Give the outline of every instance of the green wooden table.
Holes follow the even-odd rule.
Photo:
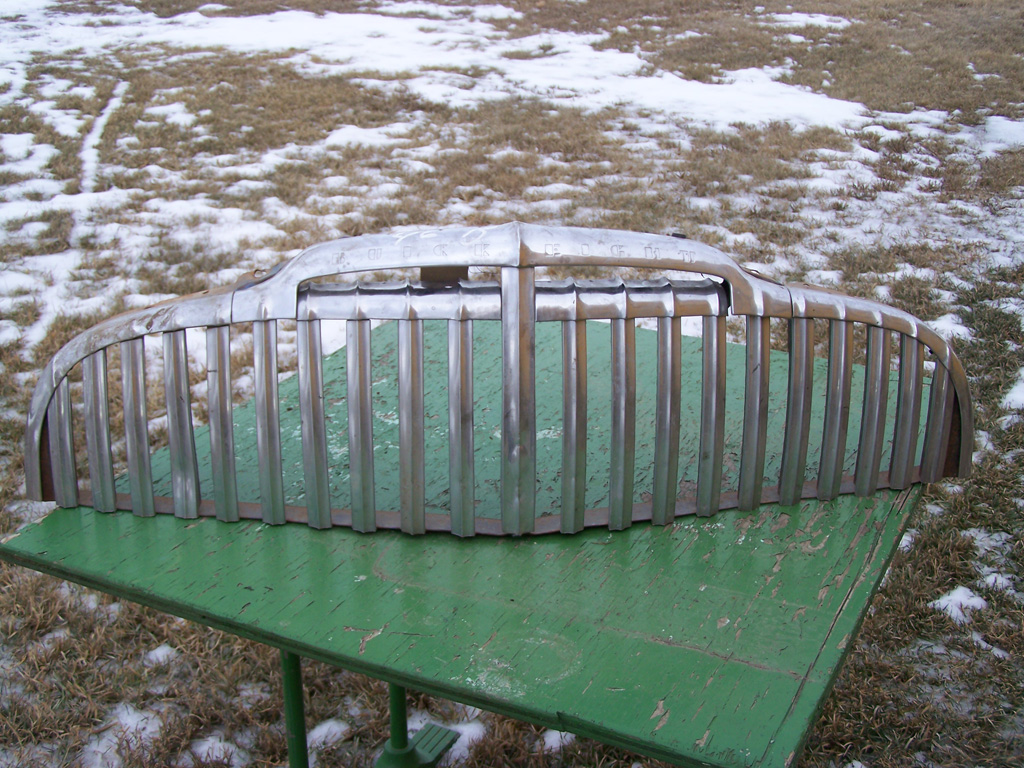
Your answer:
[[[666,528],[637,524],[622,532],[594,529],[572,536],[460,539],[444,533],[414,537],[390,530],[365,535],[338,526],[321,532],[302,525],[136,517],[127,512],[100,514],[89,508],[58,509],[0,544],[1,558],[313,659],[560,730],[567,730],[682,765],[787,766],[798,756],[898,543],[919,489],[880,492],[873,496],[724,512],[710,518],[681,518]],[[294,381],[281,383],[282,436],[298,431],[298,410],[286,407]],[[241,462],[249,412],[240,407],[235,415]],[[538,336],[538,378],[544,375],[543,357],[560,353]],[[742,365],[737,386],[730,386],[731,408],[742,401]],[[780,428],[769,429],[769,459],[782,437]],[[168,458],[159,451],[154,457],[154,477]],[[298,441],[285,438],[285,449],[299,455]],[[330,359],[343,366],[344,353]],[[644,421],[638,402],[638,431]],[[608,450],[592,440],[591,450]]]
[[[256,522],[183,521],[167,515],[143,520],[125,512],[99,516],[90,510],[57,510],[2,545],[4,559],[305,656],[560,730],[568,730],[683,765],[787,765],[801,749],[900,536],[913,495],[888,492],[863,500],[847,497],[826,504],[808,503],[685,521],[663,528],[640,525],[623,532],[591,531],[572,537],[461,540],[444,534],[413,537],[391,531],[365,535],[338,528],[325,533],[297,525],[275,527]]]

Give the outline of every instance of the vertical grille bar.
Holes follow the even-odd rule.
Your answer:
[[[658,346],[657,399],[654,474],[652,501],[652,524],[667,525],[674,519],[678,480],[679,442],[681,398],[681,319],[677,317],[658,318]]]
[[[612,390],[609,503],[609,529],[622,530],[632,525],[632,514],[635,460],[636,361],[635,354],[635,320],[615,318],[611,322]]]
[[[855,478],[855,493],[859,496],[867,496],[875,492],[878,486],[878,479],[884,440],[889,387],[889,356],[891,333],[881,327],[869,326],[867,333],[867,353],[864,394]]]
[[[453,534],[466,537],[475,535],[474,415],[473,408],[473,328],[471,320],[453,320],[448,322],[449,382],[449,453],[451,524]]]
[[[726,388],[726,322],[724,317],[707,316],[703,318],[702,389],[701,421],[698,466],[697,515],[710,516],[718,510],[720,502],[724,439],[724,411]]]
[[[928,483],[935,482],[941,479],[949,443],[954,392],[950,375],[945,367],[936,362],[932,380],[927,422],[925,431],[921,470],[921,481]]]
[[[738,509],[750,510],[760,505],[763,483],[767,428],[767,415],[769,391],[770,317],[746,316],[746,370],[744,400],[744,413],[738,498]]]
[[[563,352],[563,435],[561,533],[574,533],[583,530],[585,507],[587,431],[587,332],[585,319],[562,322]]]
[[[535,337],[535,277],[533,268],[503,267],[501,271],[503,372],[502,481],[502,529],[503,533],[520,534],[532,531],[534,526],[536,494]]]
[[[852,364],[853,323],[841,320],[831,320],[829,327],[829,360],[827,380],[826,405],[817,488],[817,497],[821,500],[831,500],[839,495],[842,477],[849,418]]]
[[[137,517],[152,517],[155,513],[148,428],[144,340],[140,337],[120,343],[128,475],[133,512]]]
[[[164,375],[164,386],[166,399],[173,507],[175,517],[187,519],[197,518],[200,494],[197,459],[193,434],[186,339],[184,330],[163,333]]]
[[[789,370],[786,424],[779,484],[780,490],[780,502],[784,505],[793,505],[799,502],[802,496],[808,446],[812,399],[814,330],[813,320],[794,316],[789,323]]]
[[[255,321],[253,325],[254,343],[254,367],[257,435],[257,454],[260,470],[260,487],[263,521],[269,524],[283,524],[285,520],[281,449],[278,385],[277,320]]]
[[[315,319],[297,321],[298,368],[300,404],[301,433],[307,518],[308,526],[318,529],[330,528],[332,524],[328,469],[322,367],[321,320]]]
[[[895,433],[890,466],[890,487],[903,490],[912,484],[911,473],[917,454],[917,446],[923,391],[923,344],[911,336],[900,335],[900,361]]]
[[[370,340],[370,320],[349,320],[347,324],[347,396],[349,427],[349,452],[353,529],[362,532],[372,532],[376,530],[376,513],[374,483],[372,412],[372,386]]]
[[[423,321],[419,320],[400,320],[398,324],[399,428],[401,488],[401,527],[404,532],[416,534],[425,533],[425,464],[424,429]]]
[[[208,403],[210,425],[211,465],[214,490],[214,500],[217,518],[222,521],[233,522],[239,520],[237,497],[236,472],[233,433],[232,397],[230,367],[230,326],[224,325],[207,327],[207,369]]]
[[[78,506],[77,470],[74,449],[71,400],[68,380],[63,377],[58,385],[47,410],[47,421],[50,446],[56,505],[67,508]]]
[[[113,512],[116,508],[116,497],[111,452],[106,349],[102,349],[82,360],[87,451],[92,495],[92,506],[100,512]]]

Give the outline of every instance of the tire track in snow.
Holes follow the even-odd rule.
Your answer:
[[[98,145],[105,127],[111,116],[121,105],[128,88],[128,82],[120,82],[115,88],[111,98],[99,116],[95,119],[89,132],[83,141],[80,157],[82,163],[81,180],[81,191],[87,193],[94,192],[99,163],[99,156]]]

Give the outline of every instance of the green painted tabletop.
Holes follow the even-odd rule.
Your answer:
[[[298,524],[270,526],[254,521],[182,520],[166,515],[140,519],[127,512],[100,514],[88,508],[56,510],[0,544],[0,557],[230,632],[390,681],[562,730],[568,730],[683,765],[786,766],[798,754],[892,556],[919,490],[789,506],[767,505],[750,512],[727,511],[708,519],[681,518],[667,528],[640,524],[619,533],[596,528],[573,536],[459,539],[449,534],[406,535],[392,530],[363,535],[340,527],[320,532]],[[283,408],[283,436],[298,428],[298,410]],[[731,393],[742,399],[742,366],[730,369]],[[777,428],[769,431],[769,443],[782,440]]]
[[[190,619],[394,682],[684,764],[785,765],[799,750],[898,541],[910,498],[887,492],[867,500],[853,498],[683,520],[664,529],[641,524],[620,533],[594,529],[575,536],[459,539],[443,533],[414,537],[395,532],[361,534],[338,528],[323,533],[300,525],[270,526],[256,522],[223,523],[213,519],[137,518],[128,513],[98,514],[89,509],[57,510],[1,545],[1,557]]]

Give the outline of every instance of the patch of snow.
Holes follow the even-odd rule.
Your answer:
[[[836,127],[858,123],[865,110],[862,105],[833,98],[777,81],[786,72],[781,69],[765,69],[751,68],[726,73],[722,83],[705,83],[690,81],[677,82],[675,75],[656,74],[649,77],[624,80],[621,89],[615,88],[618,101],[650,104],[650,108],[670,111],[723,129],[736,123],[758,123],[772,121],[788,122],[797,126],[828,125]],[[629,93],[635,90],[638,98],[630,98]],[[657,93],[664,95],[658,107]]]
[[[54,179],[38,178],[32,178],[6,186],[7,200],[23,200],[31,196],[40,198],[49,197],[60,194],[64,187],[63,183]],[[36,230],[30,235],[30,228],[39,226],[40,222],[27,222],[17,234],[28,237],[33,237],[43,230]],[[29,161],[21,161],[35,163],[34,155]],[[39,145],[44,148],[50,145]],[[39,172],[45,174],[45,171]]]
[[[1009,658],[1010,654],[1006,651],[1000,648],[994,646],[986,641],[980,632],[972,632],[971,636],[976,645],[984,650],[991,651],[996,658],[1003,659]]]
[[[20,327],[12,321],[8,320],[0,320],[0,346],[3,346],[14,343],[20,339],[22,333]]]
[[[1024,326],[1024,298],[1015,298],[1005,297],[1001,299],[983,302],[985,305],[1010,314],[1015,314],[1019,316]]]
[[[56,503],[49,501],[16,500],[12,502],[7,506],[7,510],[22,520],[23,524],[30,524],[42,519],[56,509]]]
[[[906,651],[901,651],[901,654],[908,652],[913,655],[917,655],[926,654],[934,656],[941,656],[948,655],[950,652],[944,644],[921,639],[914,642]],[[952,655],[959,657],[956,651]]]
[[[1016,589],[1018,578],[1015,574],[1002,572],[996,568],[981,565],[978,569],[982,577],[977,583],[980,588],[987,588],[1002,592],[1024,606],[1024,593]]]
[[[67,111],[58,109],[54,101],[36,101],[29,106],[29,111],[41,117],[46,123],[63,136],[73,138],[79,136],[85,121],[78,111],[72,113]]]
[[[190,742],[187,752],[175,763],[180,768],[188,768],[209,763],[223,763],[235,768],[242,768],[250,763],[250,756],[246,751],[231,741],[227,740],[219,733]]]
[[[543,734],[542,748],[544,752],[560,752],[564,747],[573,743],[576,739],[576,735],[570,732],[564,732],[548,729]]]
[[[1015,584],[1011,575],[997,572],[991,572],[982,579],[981,584],[986,587],[999,591],[1010,592],[1014,591]]]
[[[20,174],[41,174],[45,166],[53,156],[57,154],[57,150],[50,144],[35,144],[35,136],[30,133],[18,133],[16,134],[0,134],[0,149],[7,161],[0,165],[0,169]]]
[[[271,696],[269,688],[265,683],[243,683],[238,686],[238,700],[245,706],[251,706],[268,700]]]
[[[168,105],[151,106],[146,109],[146,113],[161,116],[166,122],[183,127],[188,127],[194,124],[196,116],[189,112],[184,104],[178,103],[166,104]]]
[[[475,17],[488,20],[519,19],[523,17],[522,13],[506,6],[497,5],[478,5],[470,6]]]
[[[331,746],[343,740],[351,730],[351,726],[347,722],[336,719],[329,719],[320,723],[307,733],[307,745],[310,750],[321,750]]]
[[[395,2],[386,2],[374,7],[375,12],[390,15],[412,15],[421,14],[429,17],[453,20],[457,19],[461,16],[469,16],[484,20],[517,19],[522,18],[522,13],[513,9],[500,5],[455,6],[448,7],[420,0],[402,0]]]
[[[167,644],[162,644],[144,655],[143,664],[148,667],[164,665],[169,664],[180,654],[176,649]]]
[[[1000,116],[989,116],[986,121],[979,137],[983,157],[994,156],[1000,152],[1019,148],[1024,145],[1024,121],[1018,121]]]
[[[60,628],[48,633],[41,638],[38,643],[42,650],[46,651],[50,650],[59,645],[70,636],[70,631],[65,627]]]
[[[973,539],[979,556],[992,555],[1002,561],[1012,548],[1012,536],[1004,532],[990,532],[983,529],[974,528],[962,531],[962,535]]]
[[[376,7],[376,10],[383,14],[396,16],[417,15],[417,14],[435,18],[456,19],[455,9],[420,0],[398,0],[394,2],[385,2]]]
[[[411,125],[407,123],[398,123],[398,124],[374,128],[363,128],[352,125],[343,126],[333,131],[327,138],[325,143],[327,147],[350,146],[362,146],[375,147],[390,146],[403,141],[403,135],[410,130]]]
[[[898,546],[899,551],[906,553],[911,551],[913,547],[919,532],[917,529],[908,529],[904,534]]]
[[[973,337],[972,332],[961,320],[956,314],[951,313],[927,322],[927,325],[938,334],[948,341],[954,338],[958,338],[970,341]]]
[[[1017,381],[1006,394],[1001,402],[1001,407],[1008,410],[1024,409],[1024,367],[1018,373],[1018,377]]]
[[[838,270],[812,270],[807,273],[807,282],[813,285],[832,286],[839,285],[842,281],[842,272]]]
[[[887,128],[886,126],[875,123],[870,123],[861,127],[861,131],[876,136],[883,141],[888,141],[901,138],[905,135],[903,131],[898,130],[894,128]],[[878,153],[861,146],[860,150],[864,153],[863,157],[867,159],[878,159]]]
[[[109,119],[120,107],[129,84],[121,81],[115,88],[112,97],[103,110],[94,120],[91,129],[83,142],[80,154],[82,166],[81,175],[81,188],[83,192],[90,193],[94,191],[99,162],[98,144]]]
[[[996,450],[988,432],[981,430],[976,430],[975,435],[976,449],[972,457],[975,464],[980,463],[985,454]]]
[[[541,186],[531,186],[526,188],[523,193],[524,197],[537,196],[546,196],[563,195],[576,192],[578,188],[570,184],[560,182],[556,182]]]
[[[95,612],[100,608],[98,595],[90,592],[91,593],[81,593],[78,597],[80,606],[85,610],[91,612]]]
[[[123,762],[118,749],[121,744],[138,747],[154,741],[160,734],[162,723],[158,714],[148,710],[139,710],[126,703],[120,703],[113,707],[104,724],[89,740],[82,749],[80,760],[81,768],[122,768]]]
[[[108,624],[111,624],[117,620],[122,610],[122,603],[118,602],[114,602],[104,607],[100,606],[97,607],[97,611],[102,619]]]
[[[409,158],[403,158],[401,161],[401,167],[406,173],[413,174],[424,173],[422,174],[432,173],[436,170],[434,166],[426,162]]]
[[[487,732],[486,725],[475,719],[470,721],[446,725],[447,727],[459,733],[459,738],[451,748],[442,761],[443,766],[457,764],[467,759],[472,745],[484,738]]]
[[[46,164],[59,153],[51,144],[41,144],[33,146],[29,155],[19,160],[0,165],[0,169],[14,173],[27,175],[34,174],[43,175]]]
[[[784,14],[770,14],[758,23],[786,28],[794,28],[815,27],[833,29],[842,29],[851,25],[851,21],[842,17],[813,13],[788,13]]]
[[[987,609],[988,602],[967,587],[959,586],[950,592],[929,603],[929,607],[944,612],[956,623],[962,625],[970,622],[971,611]]]
[[[10,749],[5,746],[0,746],[0,768],[22,768],[27,765],[44,767],[61,765],[62,750],[58,745],[50,743],[42,744],[20,744]]]

